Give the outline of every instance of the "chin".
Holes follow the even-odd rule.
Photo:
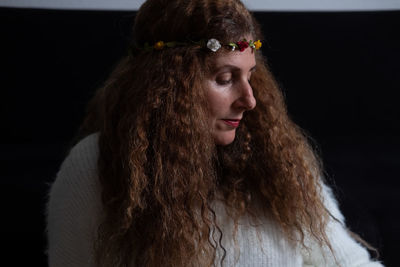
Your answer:
[[[232,131],[232,133],[227,133],[215,134],[214,137],[215,143],[216,145],[220,145],[225,146],[230,144],[234,141],[235,137],[235,131]]]

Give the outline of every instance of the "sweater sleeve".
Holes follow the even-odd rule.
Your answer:
[[[97,176],[98,143],[97,145],[98,134],[92,134],[81,141],[73,148],[62,164],[54,182],[51,186],[49,194],[49,200],[47,206],[47,214],[48,262],[50,267],[55,267],[80,266],[85,267],[94,266],[93,259],[93,246],[97,228],[101,211],[100,192],[100,188]]]
[[[337,203],[330,188],[323,184],[322,196],[326,207],[330,212],[338,221],[331,218],[327,226],[327,236],[331,244],[335,256],[333,257],[332,253],[328,247],[320,247],[312,238],[308,238],[306,245],[310,248],[309,250],[303,249],[303,258],[304,266],[331,266],[352,267],[382,267],[383,265],[376,261],[371,260],[368,251],[352,238],[345,227],[344,218],[338,207]]]

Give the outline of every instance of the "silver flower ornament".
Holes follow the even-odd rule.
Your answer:
[[[218,51],[221,47],[221,45],[219,41],[215,39],[211,38],[213,39],[209,39],[207,43],[207,48],[208,48],[214,52]]]

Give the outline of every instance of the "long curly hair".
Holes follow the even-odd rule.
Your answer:
[[[88,113],[81,127],[81,134],[86,135],[93,132],[100,132],[99,142],[100,152],[98,163],[99,178],[102,188],[102,203],[104,207],[104,217],[99,228],[95,248],[97,266],[211,266],[215,264],[216,250],[221,246],[221,239],[213,242],[211,237],[222,236],[221,226],[217,222],[218,213],[214,209],[213,203],[218,200],[224,203],[236,226],[240,217],[248,215],[255,219],[269,215],[274,219],[291,242],[304,245],[304,236],[309,233],[321,244],[330,245],[325,233],[329,212],[325,209],[321,198],[320,165],[304,134],[289,118],[281,91],[267,67],[261,52],[256,52],[257,68],[250,81],[257,103],[255,109],[245,113],[233,143],[227,146],[215,146],[207,121],[208,111],[205,95],[204,80],[210,72],[216,57],[225,52],[221,49],[214,53],[199,45],[178,46],[149,52],[132,49],[146,43],[153,44],[159,41],[182,41],[214,38],[226,43],[251,35],[254,40],[262,39],[260,28],[254,18],[239,0],[148,0],[142,6],[135,17],[130,55],[122,58],[102,88],[98,90],[88,107]],[[254,212],[257,202],[262,208],[262,214]]]

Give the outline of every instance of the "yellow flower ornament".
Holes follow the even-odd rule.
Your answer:
[[[165,45],[163,41],[158,41],[160,42],[155,43],[154,47],[156,50],[160,50],[164,48]]]
[[[262,44],[260,40],[256,40],[258,41],[254,42],[255,49],[257,50],[261,48]]]

